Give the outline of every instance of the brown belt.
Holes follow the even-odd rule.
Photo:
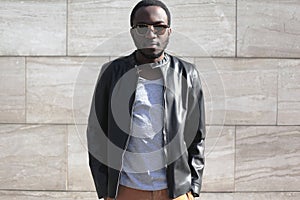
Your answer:
[[[135,189],[120,185],[119,188],[117,198],[117,200],[171,200],[168,196],[168,190],[166,189],[154,191],[148,191]],[[175,199],[177,200],[188,200],[188,199],[186,195],[183,195],[177,198]]]

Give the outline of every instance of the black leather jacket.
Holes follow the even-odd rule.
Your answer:
[[[199,196],[201,187],[204,164],[205,117],[203,93],[198,73],[193,64],[184,61],[174,56],[166,55],[169,59],[169,65],[162,65],[161,70],[164,81],[164,123],[163,127],[164,151],[167,161],[167,168],[166,170],[169,198],[175,198],[192,190],[193,196]],[[135,91],[137,82],[137,67],[134,51],[131,55],[117,59],[103,66],[95,89],[88,123],[87,134],[89,154],[89,163],[96,188],[97,193],[99,198],[106,197],[115,198],[118,191],[119,181],[123,155],[127,147],[129,137],[131,118],[131,110],[135,95]],[[121,118],[121,122],[117,121]]]

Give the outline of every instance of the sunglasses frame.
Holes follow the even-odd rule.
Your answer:
[[[149,30],[150,29],[153,33],[157,35],[161,35],[165,34],[166,31],[169,27],[170,29],[170,26],[165,24],[151,24],[153,25],[145,24],[137,24],[133,26],[132,25],[132,29],[136,29],[136,33],[141,36],[143,36],[147,34]],[[137,28],[139,28],[137,27],[142,25],[143,26],[147,26],[147,32],[146,32],[143,34],[138,32]],[[158,27],[163,27],[164,29],[163,33],[160,34],[158,30],[157,32],[155,29],[156,25]],[[153,27],[153,30],[150,28]]]

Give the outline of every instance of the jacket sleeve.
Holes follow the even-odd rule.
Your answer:
[[[96,85],[94,92],[92,101],[88,120],[87,133],[88,152],[89,164],[92,175],[97,193],[99,199],[107,196],[107,185],[108,178],[107,176],[108,172],[108,168],[106,164],[107,156],[107,140],[106,136],[107,128],[107,115],[108,109],[107,80],[105,80],[105,76],[104,72],[107,67],[108,66],[104,65],[101,71],[98,79]]]
[[[205,146],[205,136],[206,132],[205,127],[205,112],[204,99],[203,92],[198,71],[194,68],[192,75],[192,91],[190,92],[190,96],[187,122],[188,130],[192,132],[188,135],[192,135],[190,147],[189,145],[188,150],[188,160],[192,178],[191,183],[193,196],[199,197],[202,183],[202,179],[205,162],[204,152]]]

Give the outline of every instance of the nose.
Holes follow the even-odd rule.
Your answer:
[[[157,37],[157,36],[154,32],[154,27],[152,26],[151,25],[149,29],[148,27],[148,30],[146,34],[145,35],[146,38],[151,39]]]

